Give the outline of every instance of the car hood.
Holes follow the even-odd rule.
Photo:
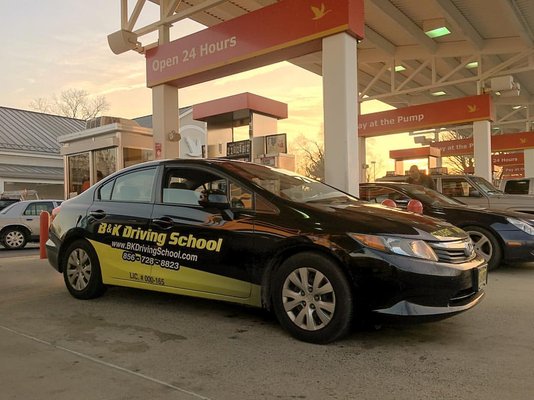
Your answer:
[[[332,230],[357,233],[416,238],[429,241],[452,240],[462,239],[468,237],[464,231],[444,221],[429,217],[394,209],[379,205],[363,203],[359,203],[335,204],[314,203],[316,204],[306,206],[321,214],[313,216]]]
[[[534,221],[534,216],[531,214],[519,212],[498,209],[494,209],[490,208],[473,205],[461,205],[455,206],[447,205],[441,206],[437,207],[438,208],[457,211],[462,212],[477,213],[487,215],[500,216],[504,218],[509,217],[532,221]]]

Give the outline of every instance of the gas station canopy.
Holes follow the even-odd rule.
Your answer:
[[[426,0],[423,7],[421,0],[364,0],[365,14],[365,38],[358,45],[358,81],[359,101],[379,100],[398,108],[441,100],[451,99],[485,93],[493,93],[496,115],[493,127],[504,133],[531,131],[534,120],[534,107],[532,95],[534,91],[534,2],[530,0]],[[209,27],[272,4],[276,0],[169,0],[168,17],[172,23],[184,18],[189,18]],[[322,58],[319,52],[290,60],[294,64],[313,72],[322,75]],[[139,37],[158,26],[160,22],[134,31]],[[287,28],[280,26],[272,26],[274,30]],[[159,5],[159,0],[150,0]],[[471,127],[466,127],[466,135]]]

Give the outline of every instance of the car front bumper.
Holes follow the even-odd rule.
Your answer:
[[[391,307],[384,309],[374,310],[375,313],[385,315],[383,316],[406,317],[413,317],[415,318],[420,317],[428,319],[440,319],[443,317],[448,317],[467,310],[475,306],[481,301],[485,294],[483,291],[478,291],[469,302],[463,305],[456,306],[450,305],[446,307],[427,306],[414,303],[404,300],[397,303]]]
[[[409,319],[426,321],[443,319],[467,310],[478,304],[484,298],[484,289],[487,283],[487,264],[480,256],[460,264],[443,263],[387,254],[374,253],[380,257],[369,258],[365,257],[353,257],[353,276],[357,298],[363,305],[364,310],[383,317]]]
[[[46,243],[46,250],[47,258],[51,266],[59,272],[62,272],[60,271],[59,260],[59,255],[58,248],[52,239],[49,238]]]
[[[504,243],[504,249],[503,260],[507,262],[514,261],[522,261],[526,262],[530,261],[534,261],[534,237],[520,230],[516,230],[512,231],[500,231],[499,233]]]

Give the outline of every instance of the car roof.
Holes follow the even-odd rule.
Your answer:
[[[505,182],[516,181],[530,180],[534,179],[534,177],[527,177],[521,178],[518,177],[514,178],[506,178],[501,181]]]
[[[16,203],[21,205],[35,203],[48,202],[62,202],[65,200],[51,199],[38,199],[34,200],[23,200]]]
[[[170,164],[181,164],[188,165],[186,164],[207,165],[217,165],[229,163],[240,164],[251,164],[251,162],[246,161],[236,160],[221,158],[197,159],[182,159],[177,158],[173,159],[165,159],[148,161],[130,166],[120,170],[116,173],[121,173],[126,171],[138,169],[138,168],[156,166]],[[263,167],[269,168],[267,165]]]

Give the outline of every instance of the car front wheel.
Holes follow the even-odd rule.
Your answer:
[[[279,268],[274,275],[272,296],[274,311],[281,325],[293,336],[302,341],[322,344],[331,342],[347,334],[350,328],[353,312],[353,298],[350,286],[342,270],[336,263],[324,256],[313,253],[301,253],[290,257]]]
[[[25,232],[17,228],[13,228],[6,231],[3,235],[2,239],[2,243],[5,248],[12,249],[20,249],[26,246],[27,240]]]
[[[463,228],[469,235],[474,245],[475,251],[487,261],[488,265],[488,269],[491,270],[497,269],[500,265],[502,258],[502,250],[497,240],[493,234],[486,229],[476,226],[468,226]]]
[[[65,253],[63,269],[63,274],[65,283],[72,296],[79,299],[89,299],[98,297],[105,291],[105,287],[102,282],[101,272],[99,262],[95,252],[91,245],[86,240],[77,240],[70,245]]]

